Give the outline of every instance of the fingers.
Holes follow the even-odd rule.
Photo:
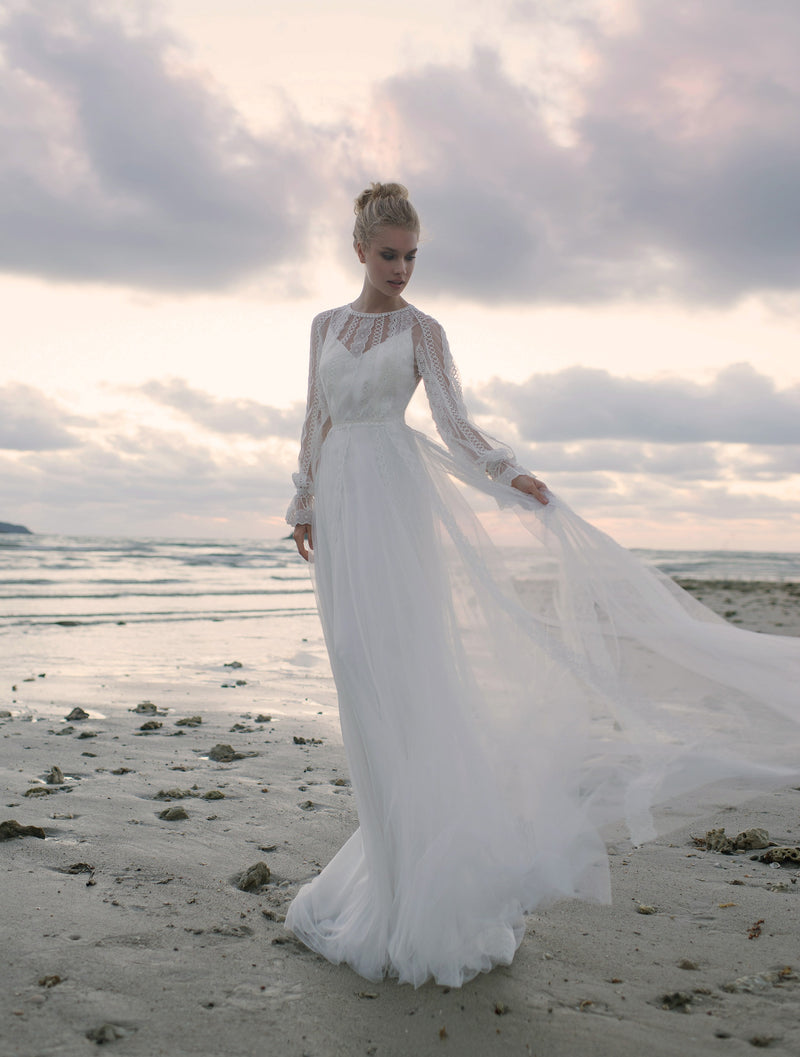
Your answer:
[[[512,486],[526,494],[530,495],[543,505],[548,505],[549,501],[546,494],[547,490],[547,486],[541,481],[529,475],[519,475],[511,481]]]
[[[310,524],[302,524],[295,526],[293,533],[293,537],[299,553],[304,560],[309,561],[309,548],[313,551],[312,532],[312,528]],[[308,542],[308,548],[306,545],[306,538]]]
[[[545,483],[535,478],[532,478],[534,485],[534,491],[531,493],[541,504],[546,505],[550,502],[546,495],[547,487]]]

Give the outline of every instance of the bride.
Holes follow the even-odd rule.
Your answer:
[[[734,629],[580,518],[516,461],[512,451],[469,420],[444,330],[402,296],[414,270],[421,224],[400,184],[374,184],[357,198],[354,246],[365,273],[363,288],[354,303],[320,313],[312,323],[308,399],[294,499],[287,514],[300,554],[312,564],[318,607],[339,699],[340,719],[360,825],[320,875],[299,890],[285,923],[307,946],[373,980],[389,975],[418,986],[429,978],[454,987],[497,964],[509,964],[523,937],[525,912],[562,897],[610,899],[607,858],[599,826],[623,818],[636,842],[654,836],[651,807],[717,779],[752,775],[778,781],[797,768],[800,668],[800,642]],[[512,581],[472,507],[481,492],[514,513],[528,532],[529,579]],[[405,425],[404,411],[421,380],[445,449]]]

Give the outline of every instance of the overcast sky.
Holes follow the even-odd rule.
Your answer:
[[[4,325],[0,365],[0,517],[45,532],[206,536],[280,536],[302,419],[309,322],[317,310],[354,299],[362,281],[350,244],[353,196],[372,178],[407,182],[423,219],[423,240],[409,298],[445,324],[474,414],[585,515],[631,546],[800,550],[800,8],[794,0],[407,0],[399,10],[367,0],[161,0],[7,0],[0,8],[0,287]],[[414,424],[430,430],[421,401],[411,414]]]

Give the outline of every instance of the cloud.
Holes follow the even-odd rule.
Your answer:
[[[702,384],[678,378],[644,380],[614,376],[605,370],[573,367],[555,373],[534,375],[519,386],[496,378],[478,392],[468,394],[474,412],[511,421],[523,441],[635,440],[666,444],[691,444],[702,442],[767,445],[800,445],[800,385],[778,390],[773,380],[746,364],[735,364],[720,371],[712,382]]]
[[[81,420],[33,388],[9,387],[0,395],[0,425],[15,431],[0,456],[0,491],[6,519],[27,523],[35,530],[104,534],[242,535],[283,532],[283,515],[292,493],[291,474],[296,465],[299,407],[282,411],[248,400],[222,400],[175,379],[134,391],[187,417],[187,425],[152,425],[145,410],[126,405],[96,421]],[[737,530],[758,545],[757,523],[789,541],[800,519],[800,495],[797,490],[800,444],[644,440],[631,435],[614,437],[566,436],[562,439],[521,436],[526,420],[507,404],[507,395],[497,396],[487,390],[480,405],[481,415],[493,419],[507,415],[503,434],[519,432],[518,456],[591,520],[600,519],[613,531],[625,522],[628,535],[648,521],[653,540],[662,526],[717,526],[715,532]],[[571,385],[570,371],[548,377],[561,396],[549,406],[553,423],[585,390]],[[657,379],[632,392],[620,387],[628,402],[619,401],[621,425],[640,399],[664,397]],[[703,399],[720,387],[718,378],[705,387],[671,381]],[[631,381],[607,377],[608,388]],[[530,392],[542,394],[534,379]]]
[[[700,302],[729,303],[751,292],[797,290],[800,285],[800,196],[800,145],[796,117],[800,104],[800,16],[790,0],[755,6],[740,0],[691,5],[651,0],[632,5],[633,16],[625,27],[600,21],[585,4],[568,7],[584,70],[572,73],[571,111],[561,115],[569,134],[554,128],[540,66],[512,74],[504,50],[479,47],[470,65],[461,69],[434,64],[390,79],[378,91],[373,122],[391,128],[397,144],[396,159],[405,168],[431,237],[425,252],[427,282],[433,290],[486,301],[587,301],[670,296]],[[543,31],[571,21],[562,4],[515,4],[513,28],[516,48],[527,42],[537,56]]]
[[[524,448],[525,463],[544,475],[556,473],[584,474],[593,473],[612,473],[626,475],[645,474],[657,477],[666,476],[682,480],[712,480],[725,476],[725,460],[716,446],[708,444],[644,444],[633,442],[616,442],[603,440],[579,443],[538,443]],[[524,449],[520,448],[516,455],[522,459]]]
[[[225,521],[241,526],[235,534],[246,535],[256,527],[281,518],[289,501],[291,489],[290,470],[273,457],[253,458],[236,449],[214,450],[200,441],[175,431],[144,427],[130,434],[99,430],[86,436],[83,443],[71,450],[27,452],[16,459],[0,453],[3,505],[36,531],[103,534],[148,534],[155,531],[187,531],[186,525],[201,525],[201,534],[211,534]]]
[[[255,274],[298,280],[309,257],[311,225],[328,237],[331,211],[340,211],[362,182],[388,170],[409,182],[424,219],[426,240],[420,279],[429,291],[487,302],[583,302],[665,298],[724,305],[753,292],[776,295],[800,289],[800,145],[796,118],[800,105],[800,20],[794,0],[715,0],[695,5],[662,0],[633,0],[627,5],[539,0],[510,2],[492,45],[482,44],[465,67],[434,61],[376,84],[373,105],[362,123],[348,115],[329,128],[314,127],[286,109],[273,133],[254,133],[210,78],[190,66],[180,38],[160,24],[143,0],[15,0],[0,27],[0,269],[22,274],[177,291],[222,289]],[[335,48],[320,76],[332,76],[339,56]]]
[[[20,384],[9,384],[0,388],[0,450],[29,451],[50,451],[74,447],[80,442],[69,427],[84,425],[85,420],[68,412],[54,400],[34,388]]]
[[[146,7],[137,1],[123,7],[110,0],[20,0],[0,25],[0,92],[4,115],[0,130],[0,269],[68,280],[89,280],[151,288],[181,290],[222,288],[258,270],[275,270],[303,256],[308,218],[307,201],[320,191],[312,160],[323,148],[313,129],[288,123],[272,136],[252,134],[220,92],[197,72],[189,70],[178,38],[148,20]]]
[[[173,378],[165,381],[153,380],[138,387],[138,391],[155,402],[179,412],[197,424],[213,432],[246,435],[260,440],[271,436],[299,439],[305,411],[304,405],[296,404],[289,409],[278,409],[247,399],[222,399],[190,386],[184,379]]]

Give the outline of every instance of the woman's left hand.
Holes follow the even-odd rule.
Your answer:
[[[547,487],[543,482],[532,476],[523,474],[517,476],[511,481],[511,485],[518,490],[533,497],[543,505],[547,505],[549,501],[546,495]]]

